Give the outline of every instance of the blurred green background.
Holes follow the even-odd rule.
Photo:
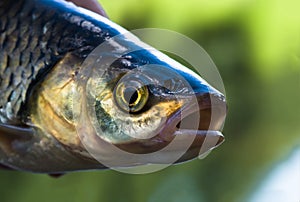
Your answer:
[[[137,202],[141,201],[216,202],[273,202],[284,196],[283,202],[299,202],[300,172],[300,50],[300,3],[296,0],[224,0],[220,1],[196,0],[175,1],[168,0],[100,0],[111,19],[127,29],[133,29],[151,27],[169,29],[183,34],[194,40],[204,48],[212,58],[219,70],[224,82],[229,106],[229,111],[224,130],[226,142],[210,154],[207,158],[169,167],[159,172],[145,175],[129,175],[111,171],[100,171],[72,173],[56,179],[44,175],[4,171],[0,171],[0,202],[29,201],[79,201],[124,201]],[[286,181],[282,181],[276,173],[282,173]],[[279,181],[279,185],[273,188],[274,183]],[[272,178],[271,184],[267,182]],[[290,198],[296,192],[294,198]],[[296,183],[292,184],[293,178]]]

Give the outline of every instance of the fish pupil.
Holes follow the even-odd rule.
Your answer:
[[[132,107],[134,105],[138,98],[138,93],[137,89],[136,89],[132,87],[129,87],[125,89],[124,92],[124,98],[127,103],[128,103],[129,107]]]

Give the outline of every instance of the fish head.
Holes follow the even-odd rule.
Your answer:
[[[122,39],[108,44],[105,48],[95,49],[84,61],[71,54],[62,59],[42,83],[37,93],[38,97],[36,104],[38,109],[33,117],[34,123],[47,133],[52,135],[61,143],[73,152],[85,158],[95,159],[107,167],[124,167],[148,164],[171,164],[186,161],[205,154],[222,143],[224,139],[221,130],[225,119],[227,108],[224,95],[210,85],[196,73],[160,52],[143,44]],[[132,47],[128,52],[128,47]]]

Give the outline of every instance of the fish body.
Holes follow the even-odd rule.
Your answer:
[[[226,115],[226,105],[224,96],[208,84],[199,76],[156,50],[148,49],[146,45],[130,34],[125,36],[126,30],[103,17],[64,1],[56,0],[27,0],[11,1],[5,0],[0,2],[0,161],[0,165],[17,170],[44,173],[62,173],[72,171],[92,169],[103,169],[109,167],[125,167],[155,163],[167,163],[173,153],[185,151],[173,162],[181,162],[197,157],[206,137],[216,137],[217,141],[207,151],[224,141],[220,131]],[[182,122],[181,118],[194,119],[197,113],[199,114],[196,129],[187,127],[182,130],[178,130]],[[168,146],[177,135],[180,140],[174,147],[155,156],[151,154]],[[181,143],[186,142],[187,137],[193,137],[191,144],[184,148]],[[212,103],[214,103],[216,115],[212,116]],[[125,152],[117,153],[115,148]]]

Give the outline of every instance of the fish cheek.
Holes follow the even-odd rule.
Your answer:
[[[107,91],[100,94],[96,100],[95,105],[95,117],[91,119],[96,129],[97,135],[106,141],[111,143],[120,145],[122,144],[142,142],[144,143],[148,141],[157,135],[163,128],[167,119],[170,115],[174,113],[182,106],[183,102],[172,100],[174,101],[166,101],[157,103],[145,111],[138,114],[130,114],[128,111],[127,113],[120,109],[116,104],[113,97],[114,97],[111,91],[107,90]]]

